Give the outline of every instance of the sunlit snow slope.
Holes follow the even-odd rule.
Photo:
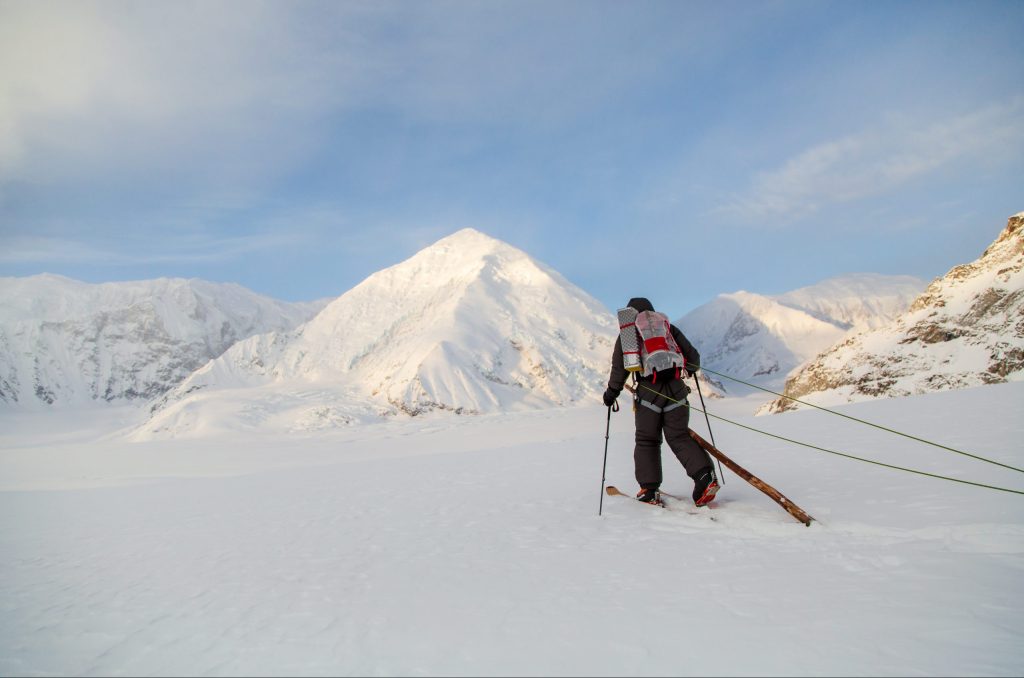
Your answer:
[[[925,286],[925,282],[910,276],[889,276],[874,274],[856,274],[830,279],[777,296],[768,296],[742,291],[722,295],[690,312],[676,322],[701,352],[703,366],[740,379],[766,384],[778,383],[780,387],[786,374],[841,339],[847,332],[876,327],[888,322],[905,310]]]
[[[267,331],[290,329],[310,318],[320,306],[314,304],[289,304],[258,295],[238,285],[213,283],[199,280],[170,279],[98,284],[90,284],[46,274],[22,278],[0,278],[0,404],[24,408],[152,399],[164,393],[240,339]]]
[[[153,418],[136,434],[141,437],[199,435],[242,420],[250,426],[289,430],[310,430],[401,413],[416,415],[437,410],[477,413],[570,404],[597,397],[607,378],[612,345],[617,331],[613,313],[556,272],[509,245],[469,228],[436,242],[405,261],[374,274],[327,306],[318,316],[293,332],[264,334],[241,342],[194,374],[157,406]]]
[[[855,335],[821,353],[787,380],[785,395],[823,405],[883,397],[899,396],[1024,379],[1024,212],[1011,217],[999,236],[976,261],[952,268],[944,277],[935,280],[913,303],[907,312],[881,327]],[[796,402],[782,397],[764,408],[773,412],[800,407]]]

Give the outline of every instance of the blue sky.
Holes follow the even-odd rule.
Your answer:
[[[175,276],[235,282],[267,295],[295,301],[334,296],[451,232],[470,226],[526,250],[614,309],[639,294],[675,318],[725,291],[778,293],[850,272],[909,274],[929,279],[978,256],[1012,215],[1024,209],[1024,2],[410,2],[0,2],[0,276],[52,272],[92,282]]]

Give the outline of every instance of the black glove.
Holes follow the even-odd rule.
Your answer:
[[[609,387],[603,394],[603,401],[606,407],[611,407],[615,402],[620,392],[614,391]]]
[[[685,371],[689,377],[695,377],[696,373],[701,367],[698,365],[687,363],[685,366]]]

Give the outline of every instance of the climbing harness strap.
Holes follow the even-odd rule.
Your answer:
[[[659,407],[641,398],[637,398],[640,405],[658,413],[665,413],[686,405],[686,401],[677,401],[664,407]]]

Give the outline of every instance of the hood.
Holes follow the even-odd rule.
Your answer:
[[[648,299],[642,297],[632,298],[626,306],[634,308],[637,312],[654,311],[654,307]]]

